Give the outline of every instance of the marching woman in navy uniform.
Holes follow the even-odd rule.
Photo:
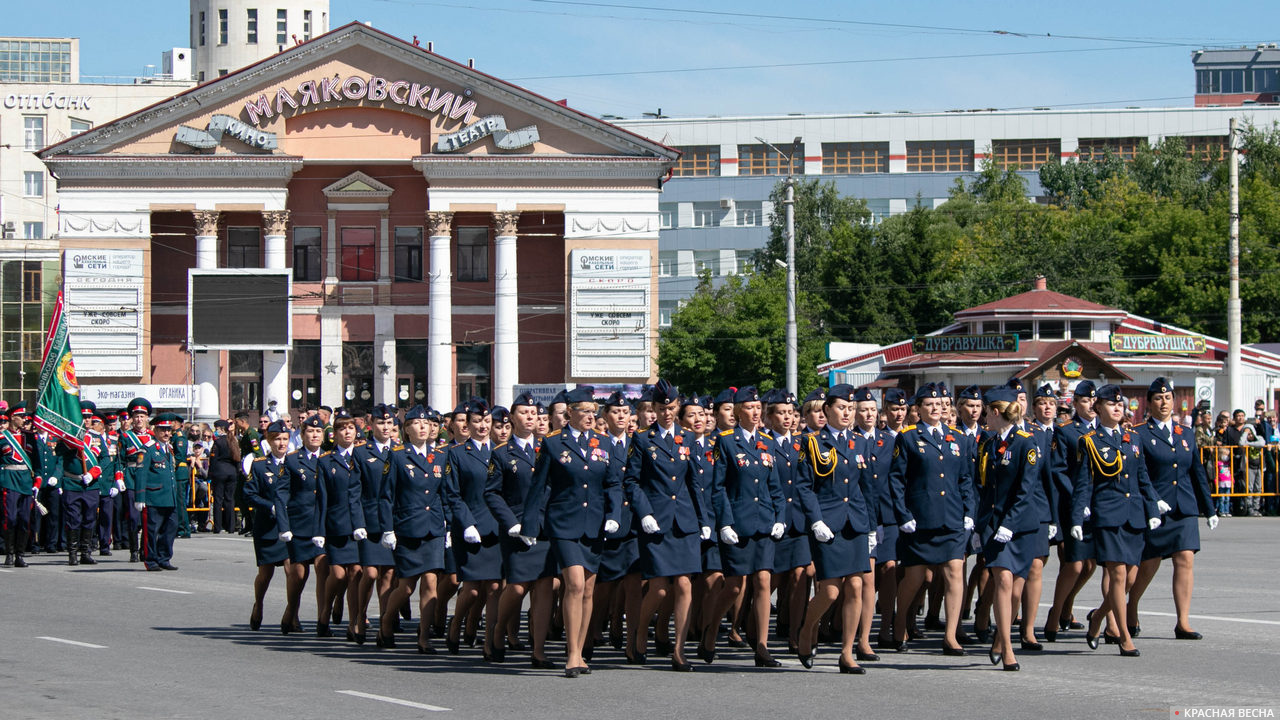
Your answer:
[[[506,582],[499,599],[498,626],[514,638],[518,630],[520,611],[526,594],[532,593],[530,601],[530,633],[532,637],[532,667],[539,669],[552,669],[555,665],[546,659],[544,650],[554,596],[554,580],[557,568],[550,551],[550,543],[542,542],[529,546],[520,540],[525,501],[531,484],[538,451],[534,435],[538,422],[537,404],[530,393],[522,393],[513,400],[510,410],[513,437],[506,443],[494,448],[485,490],[485,501],[504,534],[502,542]],[[505,660],[505,651],[494,630],[495,640],[491,649],[495,660]]]
[[[618,519],[623,506],[621,482],[622,468],[604,446],[609,439],[590,430],[597,409],[592,386],[581,386],[567,393],[568,425],[543,439],[525,503],[520,539],[528,545],[538,543],[537,537],[549,538],[554,556],[561,570],[564,591],[562,605],[566,643],[565,677],[574,678],[591,672],[583,658],[583,650],[590,628],[595,577],[599,567],[604,535],[617,533],[620,528]]]
[[[756,667],[779,667],[780,663],[771,657],[767,644],[770,608],[771,582],[776,542],[786,533],[787,507],[777,468],[776,448],[773,437],[762,425],[762,404],[756,387],[748,386],[736,390],[733,401],[735,428],[721,432],[717,442],[712,489],[712,503],[726,582],[719,605],[707,619],[717,623],[727,610],[748,592],[748,579],[752,598],[751,623]],[[708,663],[713,657],[717,626],[709,623],[704,630],[698,653]]]
[[[896,439],[889,484],[900,534],[897,551],[899,563],[905,568],[894,625],[895,639],[899,651],[906,651],[909,602],[924,583],[928,567],[941,568],[945,579],[946,628],[943,644],[944,655],[964,655],[957,636],[964,590],[964,554],[969,532],[974,528],[973,514],[976,503],[971,475],[973,463],[957,430],[942,423],[943,401],[936,386],[928,382],[916,393],[916,406],[921,424],[906,426]]]
[[[626,494],[636,518],[640,521],[640,553],[642,572],[649,582],[640,613],[634,620],[635,633],[629,631],[634,619],[628,618],[629,636],[635,635],[635,644],[629,648],[628,655],[632,662],[643,662],[647,648],[647,626],[669,595],[672,600],[675,638],[670,665],[676,671],[690,671],[692,667],[685,659],[684,649],[692,600],[691,577],[701,571],[701,540],[711,534],[701,506],[697,486],[697,467],[691,458],[697,439],[675,423],[681,402],[677,389],[661,378],[653,389],[652,403],[658,417],[654,424],[633,436],[626,463],[625,480]],[[714,615],[706,620],[714,622]]]
[[[1160,513],[1170,508],[1156,494],[1149,479],[1138,435],[1119,427],[1125,416],[1126,399],[1118,386],[1107,384],[1097,390],[1098,429],[1088,433],[1080,440],[1080,460],[1073,499],[1071,536],[1078,541],[1083,538],[1083,525],[1088,509],[1094,522],[1094,534],[1097,562],[1105,567],[1102,606],[1090,612],[1086,640],[1091,649],[1097,648],[1100,629],[1104,618],[1114,617],[1122,657],[1137,657],[1140,653],[1134,646],[1127,626],[1125,594],[1142,557],[1145,531],[1161,527]]]
[[[327,577],[318,592],[317,635],[327,631],[337,603],[339,612],[349,581],[360,576],[359,544],[368,537],[364,519],[359,469],[355,465],[352,453],[357,430],[353,418],[345,408],[339,407],[332,414],[332,450],[320,455],[317,466],[325,542],[325,563],[328,568]],[[303,439],[305,452],[310,442],[308,436],[320,416],[316,414],[304,422]],[[357,627],[354,621],[358,614],[352,606],[347,633],[348,640],[354,640]],[[328,431],[321,425],[322,434]]]
[[[472,398],[465,408],[470,440],[450,448],[447,454],[446,478],[450,486],[451,546],[461,584],[446,641],[450,654],[458,653],[464,623],[469,617],[475,602],[483,606],[486,631],[484,655],[487,660],[493,656],[492,647],[502,648],[503,634],[497,624],[497,596],[502,578],[502,555],[497,522],[485,501],[485,488],[489,477],[491,450],[489,440],[492,418],[489,407],[483,400]]]
[[[358,437],[353,455],[355,464],[360,469],[363,512],[368,536],[359,546],[361,573],[360,581],[349,583],[348,595],[349,607],[353,609],[354,637],[357,644],[363,644],[366,637],[368,606],[376,589],[380,612],[385,610],[395,573],[395,561],[390,548],[381,541],[381,533],[390,527],[390,509],[386,487],[389,481],[391,453],[401,445],[395,435],[395,408],[378,403],[368,415],[373,439],[362,443]]]
[[[870,641],[870,632],[877,606],[876,575],[879,564],[896,562],[896,525],[893,520],[888,481],[894,444],[893,436],[886,431],[877,429],[878,408],[874,396],[867,387],[855,389],[852,432],[863,437],[865,445],[864,459],[873,494],[867,497],[869,518],[876,540],[870,551],[870,570],[863,576],[862,591],[862,608],[855,651],[859,660],[877,661],[878,657],[873,651]],[[880,633],[884,645],[890,644],[891,620],[883,623]],[[886,547],[880,536],[886,533],[891,534],[893,539],[892,547]]]
[[[1075,489],[1081,457],[1078,453],[1081,438],[1096,427],[1096,387],[1092,381],[1082,380],[1074,386],[1072,404],[1076,413],[1071,420],[1057,425],[1052,446],[1052,468],[1057,502],[1054,508],[1054,522],[1058,525],[1061,542],[1058,548],[1059,569],[1056,581],[1053,603],[1046,616],[1043,637],[1048,642],[1055,642],[1058,633],[1071,629],[1083,629],[1083,624],[1074,620],[1073,611],[1075,597],[1093,575],[1096,566],[1093,536],[1093,522],[1089,516],[1084,517],[1080,541],[1062,529],[1072,526],[1071,518]]]
[[[275,421],[267,429],[264,443],[268,451],[265,457],[255,459],[250,468],[250,476],[245,485],[245,495],[253,510],[252,537],[259,567],[259,576],[255,584],[255,602],[250,625],[256,630],[260,622],[262,601],[274,573],[274,566],[284,565],[287,583],[291,568],[290,545],[295,535],[288,527],[287,511],[279,488],[281,484],[289,482],[285,461],[289,435],[282,421]],[[287,609],[280,623],[281,634],[300,631],[296,616],[290,618]],[[310,538],[299,542],[311,545]]]
[[[712,507],[714,460],[716,443],[720,434],[714,430],[710,396],[697,396],[692,394],[683,400],[680,412],[680,426],[695,437],[695,444],[691,451],[691,460],[695,466],[695,483],[698,489],[700,506],[706,510]],[[702,572],[694,582],[693,603],[690,615],[690,626],[695,629],[704,627],[713,613],[724,585],[723,566],[717,538],[712,537],[701,541]],[[628,637],[629,647],[634,644],[634,637]],[[721,618],[716,618],[717,627]]]
[[[167,570],[173,571],[179,569],[171,563],[174,542],[177,532],[177,525],[175,509],[178,495],[176,484],[176,463],[170,442],[174,430],[182,425],[180,419],[175,413],[162,413],[157,416],[154,428],[155,442],[149,446],[144,457],[144,466],[139,483],[140,489],[135,501],[135,509],[142,513],[143,525],[143,561],[148,571]]]
[[[290,564],[286,571],[286,607],[281,622],[282,627],[295,628],[298,624],[298,615],[301,598],[313,563],[317,564],[317,586],[322,587],[327,582],[328,568],[326,562],[322,573],[319,564],[324,562],[324,550],[327,540],[324,528],[324,510],[320,493],[318,455],[325,431],[317,415],[311,423],[304,422],[300,432],[304,447],[284,455],[285,476],[275,485],[286,511],[276,516],[279,531],[290,531],[294,536],[289,545]],[[290,432],[283,421],[275,421],[268,428],[268,440],[274,458],[279,439],[272,431],[284,434],[284,449],[288,449]],[[318,621],[316,631],[318,638],[331,636],[327,621],[323,626]]]
[[[1016,577],[1025,579],[1040,548],[1040,509],[1035,487],[1042,482],[1043,457],[1039,442],[1032,434],[1018,428],[1024,414],[1016,390],[1007,386],[994,386],[984,395],[988,432],[978,449],[976,467],[978,485],[982,488],[983,524],[977,530],[983,541],[982,552],[989,579],[996,625],[996,631],[989,654],[992,664],[1003,663],[1003,670],[1014,671],[1021,669],[1014,654],[1011,638]]]
[[[1053,424],[1058,408],[1057,395],[1051,385],[1045,384],[1037,387],[1032,400],[1032,419],[1025,427],[1034,437],[1038,448],[1037,481],[1034,485],[1032,501],[1039,525],[1031,567],[1024,582],[1015,582],[1014,617],[1022,617],[1020,648],[1027,651],[1042,651],[1044,646],[1036,639],[1035,620],[1038,614],[1043,582],[1043,568],[1048,559],[1051,541],[1062,532],[1052,509],[1058,505],[1053,468],[1052,447],[1055,429]],[[1018,611],[1019,599],[1021,603],[1020,616]]]
[[[420,654],[436,654],[429,640],[430,618],[434,617],[440,571],[444,568],[451,499],[445,452],[432,447],[425,408],[418,404],[406,413],[404,427],[408,446],[392,452],[386,502],[391,507],[390,524],[383,530],[380,542],[394,553],[397,577],[396,585],[383,606],[376,643],[379,647],[394,648],[394,627],[400,607],[407,602],[419,584],[419,620],[417,649]]]
[[[627,637],[623,625],[623,617],[634,617],[640,614],[643,591],[639,555],[639,543],[628,501],[624,500],[624,508],[620,515],[620,527],[617,533],[605,538],[600,568],[597,578],[591,637],[587,641],[588,660],[594,638],[600,635],[606,618],[610,619],[610,640],[616,649],[622,649]],[[604,419],[609,448],[616,462],[625,464],[631,441],[632,407],[620,392],[614,392],[604,403]],[[684,415],[686,405],[682,405],[680,414]]]
[[[828,389],[823,406],[826,423],[822,429],[806,434],[801,444],[798,487],[807,526],[812,534],[811,546],[817,581],[815,596],[809,604],[799,639],[798,654],[803,667],[812,667],[820,622],[830,606],[843,594],[840,608],[842,640],[838,665],[842,674],[865,674],[857,661],[879,659],[859,651],[856,658],[854,646],[862,611],[863,580],[871,570],[870,554],[876,542],[874,525],[876,494],[867,464],[866,437],[852,429],[855,412],[855,388],[846,384],[838,384]]]
[[[1173,596],[1177,618],[1174,630],[1176,639],[1199,640],[1202,635],[1192,629],[1189,622],[1189,609],[1193,586],[1194,554],[1200,550],[1198,516],[1206,516],[1209,529],[1216,529],[1219,521],[1209,486],[1208,478],[1191,432],[1172,420],[1174,401],[1172,383],[1161,376],[1153,382],[1147,391],[1148,421],[1134,429],[1144,450],[1147,472],[1155,492],[1169,507],[1163,511],[1161,527],[1146,534],[1141,564],[1129,596],[1126,614],[1131,620],[1130,633],[1136,636],[1139,600],[1158,571],[1162,559],[1173,558]]]
[[[797,489],[800,435],[796,430],[799,425],[799,412],[794,402],[795,398],[782,389],[776,389],[765,394],[765,421],[772,435],[771,451],[774,457],[785,508],[782,521],[787,528],[783,538],[776,542],[774,553],[774,579],[778,594],[777,621],[778,634],[787,636],[789,651],[795,652],[809,594],[809,584],[814,572],[806,524]]]

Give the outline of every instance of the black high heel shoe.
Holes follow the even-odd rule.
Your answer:
[[[262,621],[262,611],[260,607],[255,604],[254,608],[251,612],[251,616],[249,622],[250,629],[256,631],[260,629]]]
[[[992,665],[996,665],[1000,663],[1001,660],[999,654],[996,653],[994,649],[988,650],[988,656],[990,661]]]
[[[762,655],[757,651],[754,659],[755,667],[760,668],[776,668],[781,667],[781,663],[772,657]]]
[[[1188,631],[1175,627],[1175,639],[1182,640],[1200,640],[1203,636],[1198,631]]]
[[[1120,655],[1123,657],[1138,657],[1141,655],[1140,650],[1135,647],[1133,650],[1124,650],[1122,647],[1120,650]]]
[[[816,648],[811,648],[811,652],[808,654],[804,654],[797,651],[797,656],[802,666],[807,669],[812,668],[816,654]]]
[[[1129,629],[1131,637],[1135,638],[1140,636],[1141,632],[1141,628],[1140,624],[1130,625]]]
[[[956,648],[947,647],[944,643],[942,650],[943,655],[950,656],[962,657],[967,655],[966,651],[961,647],[954,647]]]
[[[392,649],[396,648],[396,643],[393,635],[384,636],[384,635],[380,630],[375,636],[375,642],[377,647],[387,649]]]
[[[855,649],[855,657],[858,662],[877,662],[881,659],[879,655],[873,652],[866,652]]]
[[[535,657],[531,657],[530,664],[533,669],[556,669],[557,666],[554,662],[534,656]]]
[[[1004,671],[1020,671],[1020,664],[1016,662],[1015,663],[1003,664],[1002,669]]]
[[[345,639],[349,642],[354,642],[356,638],[354,632],[348,626],[345,633]]]
[[[425,646],[419,643],[417,646],[417,650],[418,654],[423,655],[436,655],[437,653],[436,649],[432,646]]]
[[[661,657],[664,657],[672,654],[674,647],[673,643],[669,640],[654,639],[655,654]]]
[[[991,631],[990,626],[979,628],[975,625],[974,630],[974,634],[979,643],[985,644],[991,642]]]
[[[287,635],[294,630],[293,625],[282,620],[280,624],[280,631],[281,635]]]
[[[352,633],[352,638],[357,645],[361,645],[365,644],[367,636],[367,630],[363,629],[361,631]]]
[[[1034,641],[1022,640],[1020,643],[1020,648],[1024,651],[1039,652],[1044,650],[1043,644]]]
[[[629,665],[645,665],[647,662],[647,656],[645,653],[633,654],[631,649],[629,648],[625,652],[626,662]]]
[[[694,668],[692,664],[688,662],[680,662],[673,656],[671,660],[671,670],[678,672],[692,672]]]
[[[860,666],[856,665],[850,666],[844,664],[843,659],[841,659],[838,664],[840,674],[847,674],[862,675],[866,674],[866,670]]]
[[[447,650],[450,655],[458,655],[460,652],[460,645],[458,640],[446,638],[445,642]]]
[[[464,634],[462,639],[463,643],[472,648],[475,647],[477,640],[477,634],[474,633],[470,634]]]
[[[1056,643],[1056,638],[1059,631],[1052,629],[1047,624],[1043,629],[1042,634],[1046,643]]]
[[[323,624],[317,623],[316,626],[316,636],[319,638],[325,638],[332,637],[333,634],[328,623]]]
[[[1086,643],[1088,647],[1092,650],[1097,650],[1099,645],[1099,637],[1095,635],[1086,635]]]

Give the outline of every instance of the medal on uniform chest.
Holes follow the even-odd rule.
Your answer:
[[[769,467],[773,466],[773,456],[769,453],[765,452],[761,454],[761,461],[764,466]]]
[[[567,450],[563,451],[559,459],[562,464],[568,464],[570,461],[570,455]]]
[[[745,458],[745,454],[741,453],[736,454],[737,465],[740,467],[745,467],[748,465],[748,461]]]

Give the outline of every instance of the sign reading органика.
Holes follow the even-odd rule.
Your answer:
[[[384,102],[407,107],[416,107],[432,114],[470,124],[473,120],[477,105],[471,98],[472,90],[454,91],[433,87],[428,84],[401,80],[392,81],[378,76],[351,76],[344,78],[335,76],[303,81],[293,88],[282,86],[245,101],[245,109],[249,123],[258,125],[275,116],[307,108],[325,105],[364,102]]]

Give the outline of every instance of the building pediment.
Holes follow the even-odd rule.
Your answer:
[[[409,159],[424,156],[623,156],[670,163],[679,155],[676,151],[367,26],[355,22],[154,105],[44,149],[39,155],[46,160],[88,155],[174,155],[291,156],[312,159]]]
[[[322,189],[322,193],[331,200],[359,200],[370,199],[385,200],[394,192],[393,188],[377,180],[362,172],[357,171]]]

